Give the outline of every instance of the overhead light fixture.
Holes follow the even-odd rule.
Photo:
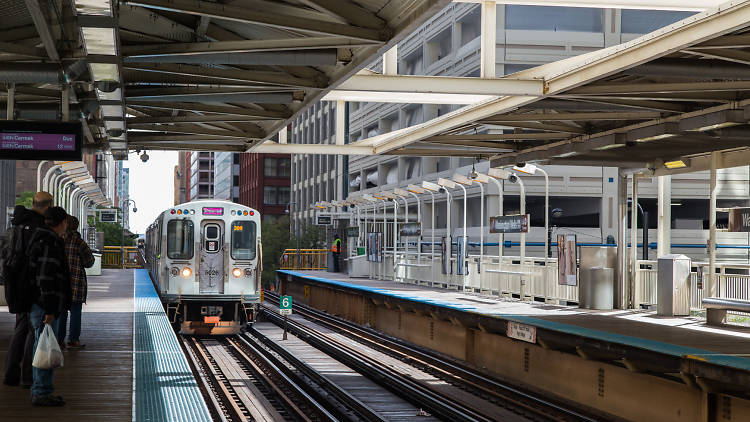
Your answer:
[[[680,206],[683,204],[680,202],[675,202],[670,204],[672,206]]]
[[[461,184],[465,186],[469,186],[472,185],[473,181],[467,177],[459,174],[454,174],[452,179],[456,182]]]
[[[369,194],[364,194],[363,193],[362,198],[367,201],[372,202],[376,201],[377,198]]]
[[[489,176],[498,179],[503,180],[508,180],[511,174],[509,171],[499,168],[490,168],[488,172]]]
[[[627,140],[631,142],[639,142],[639,143],[659,140],[674,137],[680,132],[678,124],[674,122],[668,122],[634,129],[627,133]]]
[[[432,182],[427,181],[423,181],[421,184],[422,188],[428,191],[434,192],[438,192],[439,191],[441,187],[437,184]]]
[[[530,175],[534,175],[537,169],[535,165],[527,163],[525,163],[521,165],[517,165],[513,167],[513,170],[517,172]]]
[[[411,184],[410,184],[407,186],[407,190],[410,192],[417,194],[421,194],[425,193],[425,189],[419,186]]]
[[[456,183],[453,181],[448,179],[440,178],[439,177],[437,184],[445,188],[449,188],[453,189],[456,187]]]
[[[403,189],[397,188],[395,189],[394,190],[394,194],[400,196],[404,197],[408,197],[409,196],[409,192]]]
[[[745,115],[745,109],[729,109],[686,118],[680,121],[679,126],[680,130],[688,131],[701,132],[720,129],[728,127],[735,126],[747,123],[748,119]]]
[[[674,161],[668,161],[664,163],[664,166],[669,169],[676,169],[688,167],[684,161],[680,160],[676,160]]]
[[[474,182],[486,184],[487,183],[489,183],[489,176],[486,174],[475,172],[475,174],[473,178],[472,179]]]
[[[577,155],[578,153],[579,152],[571,151],[569,152],[568,152],[560,154],[553,156],[553,158],[565,158]]]

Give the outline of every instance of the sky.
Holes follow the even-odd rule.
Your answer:
[[[124,167],[130,168],[130,175],[129,190],[130,198],[134,200],[138,211],[134,213],[131,205],[130,212],[130,230],[136,233],[142,234],[161,212],[174,205],[174,168],[178,160],[178,153],[174,151],[148,151],[149,160],[143,164],[138,154],[132,152],[128,155],[128,160],[124,162]]]

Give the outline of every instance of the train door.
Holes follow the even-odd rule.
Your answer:
[[[199,271],[200,276],[199,281],[199,290],[201,294],[224,294],[224,279],[223,226],[223,222],[204,222],[201,231],[201,241]]]

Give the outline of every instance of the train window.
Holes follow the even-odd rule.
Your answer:
[[[257,230],[255,222],[251,221],[236,221],[232,223],[231,238],[231,255],[233,259],[240,260],[248,260],[255,259],[256,255],[256,244]]]
[[[171,259],[191,259],[194,253],[193,238],[193,222],[189,220],[173,220],[168,222],[167,231],[167,256]]]
[[[209,239],[218,239],[218,232],[219,234],[218,226],[214,225],[211,225],[206,227],[206,238]]]

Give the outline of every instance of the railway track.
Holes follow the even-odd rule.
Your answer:
[[[199,379],[199,385],[216,420],[230,422],[259,421],[323,421],[340,420],[308,393],[300,380],[288,376],[282,367],[284,363],[270,358],[251,343],[238,336],[202,338],[186,336],[182,336],[181,341]]]
[[[499,380],[488,377],[461,363],[386,335],[303,305],[295,304],[295,313],[318,324],[341,334],[365,346],[404,362],[447,382],[475,396],[509,410],[528,420],[541,421],[596,421],[605,415],[592,416],[565,405],[531,393]],[[402,397],[412,397],[433,414],[447,420],[498,420],[498,415],[482,413],[477,407],[458,402],[455,397],[442,396],[440,391],[430,391],[429,387],[410,379],[405,379],[393,369],[371,359],[360,350],[290,319],[287,323],[293,332],[335,357],[369,372],[384,385],[397,390]],[[265,306],[265,316],[280,325],[283,321],[276,311]],[[278,303],[278,295],[266,293],[266,299]]]

